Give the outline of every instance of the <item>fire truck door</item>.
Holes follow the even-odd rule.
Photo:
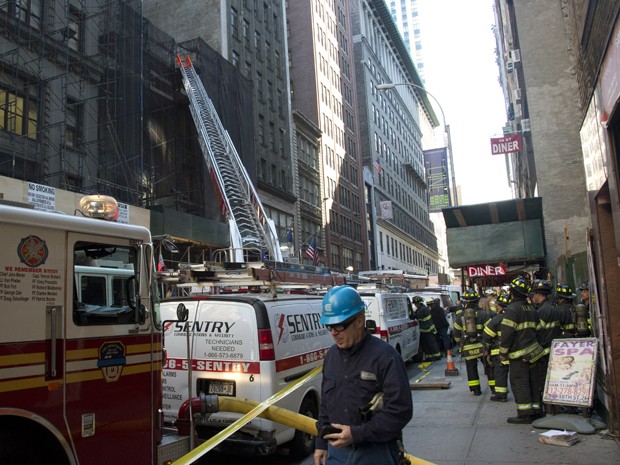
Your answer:
[[[147,297],[149,292],[148,275],[145,266],[147,262],[135,239],[102,237],[86,234],[68,234],[66,337],[66,351],[65,416],[78,458],[89,463],[114,463],[118,465],[133,465],[138,457],[149,457],[152,453],[151,443],[153,392],[153,370],[152,366],[153,341],[150,329],[151,321],[140,308],[149,309],[148,298],[140,298],[138,291]],[[116,273],[114,280],[100,270],[111,268],[130,270],[134,273]]]

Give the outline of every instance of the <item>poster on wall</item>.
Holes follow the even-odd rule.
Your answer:
[[[570,339],[556,339],[552,342],[543,398],[543,402],[552,404],[587,407],[592,405],[595,376],[595,371],[597,347],[597,338],[574,338]]]

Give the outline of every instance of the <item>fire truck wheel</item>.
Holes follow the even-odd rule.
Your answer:
[[[314,436],[311,435],[298,430],[296,430],[295,435],[290,445],[290,450],[289,454],[293,459],[300,460],[306,457],[314,451]],[[301,404],[299,412],[301,414],[315,419],[318,418],[318,409],[316,401],[313,398],[306,396]]]
[[[23,464],[34,465],[47,465],[51,463],[62,465],[68,465],[66,457],[62,452],[59,444],[47,432],[35,431],[41,428],[31,428],[33,431],[23,430],[18,428],[6,431],[4,425],[0,431],[0,448],[3,465],[19,465]]]

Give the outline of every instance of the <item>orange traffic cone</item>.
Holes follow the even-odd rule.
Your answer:
[[[460,374],[458,369],[456,368],[454,363],[452,359],[451,350],[447,350],[447,367],[445,371],[445,376],[457,376]]]

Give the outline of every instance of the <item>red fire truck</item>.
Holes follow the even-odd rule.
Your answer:
[[[20,207],[0,205],[0,230],[3,244],[0,253],[0,449],[3,463],[82,465],[108,463],[119,465],[157,465],[169,463],[188,451],[188,438],[165,437],[163,430],[161,369],[162,365],[161,323],[154,300],[153,249],[150,233],[145,228],[90,218],[38,211]],[[79,203],[85,217],[114,218],[113,199],[100,196],[89,196]],[[123,279],[111,287],[102,286],[87,267],[122,270]],[[102,292],[115,294],[104,298]]]

